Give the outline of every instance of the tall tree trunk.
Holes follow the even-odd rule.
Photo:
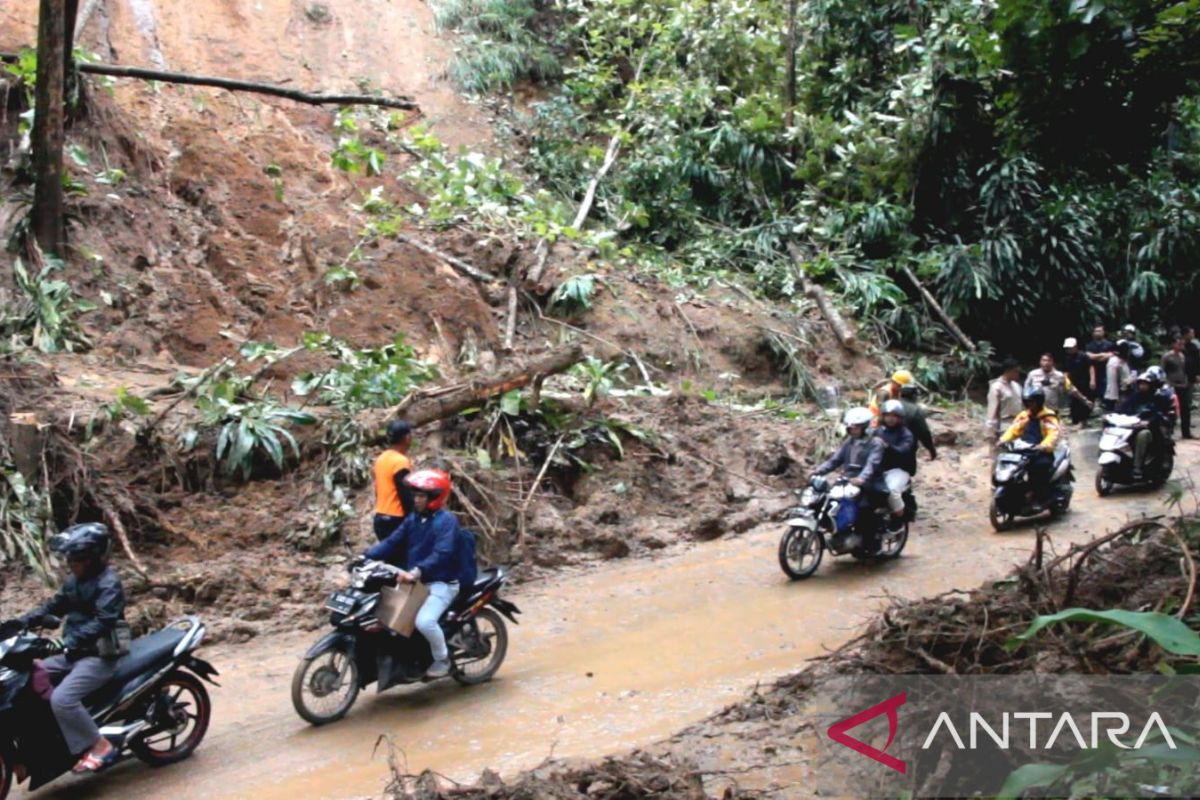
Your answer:
[[[796,50],[797,46],[796,37],[798,0],[789,0],[788,7],[788,21],[787,36],[786,85],[785,90],[786,104],[785,127],[790,130],[795,124],[795,115],[797,80],[796,69]],[[797,156],[794,140],[790,147],[790,157],[794,163]]]
[[[69,103],[77,88],[77,76],[75,72],[73,53],[79,0],[64,0],[63,49],[64,102]]]
[[[32,159],[35,178],[35,191],[32,219],[35,239],[43,251],[61,257],[65,256],[65,234],[63,188],[62,184],[64,132],[64,84],[65,0],[40,0],[35,97],[35,117],[32,135]]]

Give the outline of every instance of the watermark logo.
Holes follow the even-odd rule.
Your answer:
[[[898,731],[898,708],[906,702],[908,692],[903,692],[838,722],[828,728],[827,734],[834,741],[903,774],[907,771],[906,762],[884,752],[893,743]],[[888,739],[882,750],[846,734],[848,731],[883,714],[887,715],[889,730]]]

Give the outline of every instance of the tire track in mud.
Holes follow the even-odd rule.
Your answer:
[[[754,684],[800,668],[803,661],[845,641],[888,595],[915,598],[996,578],[1029,555],[1036,533],[1031,524],[997,535],[987,523],[988,457],[978,450],[923,463],[916,484],[924,505],[902,559],[884,565],[862,565],[842,558],[827,559],[813,579],[790,584],[775,563],[779,524],[763,524],[745,535],[525,586],[510,596],[526,611],[522,624],[511,629],[509,658],[494,683],[467,689],[446,681],[363,696],[346,719],[324,729],[309,728],[294,714],[288,696],[290,675],[300,655],[319,633],[278,636],[237,647],[214,647],[206,654],[223,673],[223,687],[213,690],[214,722],[207,740],[190,761],[160,771],[125,763],[86,786],[98,796],[129,798],[339,798],[379,794],[388,772],[382,753],[371,755],[380,736],[391,737],[413,772],[430,767],[458,780],[471,780],[486,766],[508,773],[535,766],[548,755],[598,757],[656,741],[738,699]],[[1071,514],[1049,527],[1051,546],[1059,550],[1122,524],[1129,516],[1163,513],[1165,492],[1117,495],[1100,501],[1092,489],[1094,445],[1084,438],[1076,446],[1077,486]],[[1180,442],[1177,471],[1200,475],[1200,443]],[[78,779],[65,779],[32,796],[42,798],[74,798],[83,787]]]

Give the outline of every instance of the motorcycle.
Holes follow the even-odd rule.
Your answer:
[[[199,746],[207,731],[211,716],[211,703],[202,679],[215,685],[216,668],[193,655],[205,637],[206,628],[196,617],[186,617],[155,633],[133,640],[126,655],[118,660],[113,678],[84,701],[104,736],[124,755],[129,753],[150,766],[162,766],[186,759]],[[29,780],[29,791],[41,787],[73,767],[77,758],[67,747],[49,703],[35,689],[35,661],[61,653],[61,647],[38,632],[55,629],[62,621],[47,615],[31,630],[16,620],[0,624],[0,800],[6,798],[13,785]]]
[[[1116,485],[1130,486],[1143,485],[1158,487],[1165,483],[1170,476],[1174,467],[1175,447],[1174,442],[1169,435],[1162,437],[1160,446],[1151,448],[1147,455],[1142,480],[1135,480],[1133,474],[1135,433],[1148,427],[1149,423],[1136,416],[1111,413],[1104,416],[1099,448],[1098,469],[1095,480],[1096,493],[1102,497],[1111,493]]]
[[[1007,443],[1006,449],[997,456],[992,481],[995,488],[989,510],[989,518],[994,529],[998,531],[1008,530],[1019,518],[1028,518],[1048,512],[1053,517],[1066,512],[1069,508],[1073,492],[1074,475],[1069,446],[1063,443],[1056,449],[1049,484],[1049,500],[1045,507],[1038,506],[1033,500],[1028,475],[1029,459],[1039,451],[1037,446],[1020,440]]]
[[[368,561],[352,568],[351,587],[332,593],[326,604],[334,629],[309,649],[294,672],[292,687],[292,704],[301,718],[316,726],[337,721],[349,711],[360,691],[375,681],[378,693],[398,684],[408,684],[431,680],[424,676],[433,659],[428,642],[418,631],[406,637],[384,626],[374,615],[383,586],[394,586],[401,570],[382,561]],[[498,596],[507,579],[506,569],[499,567],[481,571],[472,587],[462,590],[441,620],[451,658],[450,678],[463,685],[481,684],[493,678],[507,654],[508,632],[501,615],[516,624],[517,605]]]
[[[806,578],[815,573],[821,562],[825,549],[835,556],[849,554],[858,560],[890,560],[898,557],[906,545],[910,523],[915,517],[917,506],[911,490],[904,493],[905,511],[902,528],[893,532],[888,529],[889,510],[882,499],[859,511],[851,529],[839,531],[837,520],[841,504],[857,504],[862,490],[844,477],[831,482],[823,476],[815,476],[802,492],[800,505],[789,512],[785,531],[780,541],[778,555],[781,568],[792,580]]]

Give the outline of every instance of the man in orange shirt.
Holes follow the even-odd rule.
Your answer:
[[[374,482],[376,502],[373,526],[377,540],[382,541],[388,537],[414,508],[411,488],[406,484],[405,479],[412,469],[412,463],[406,454],[412,440],[411,427],[405,420],[393,420],[387,427],[387,437],[390,447],[378,456],[374,464]]]

